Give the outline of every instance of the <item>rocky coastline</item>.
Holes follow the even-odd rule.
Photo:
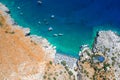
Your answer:
[[[55,63],[58,64],[62,62],[62,61],[66,61],[66,64],[69,68],[74,69],[76,67],[77,59],[75,58],[70,57],[65,55],[59,54],[61,53],[56,53],[55,58]]]
[[[54,61],[58,61],[60,62],[64,60],[67,62],[68,60],[66,59],[73,60],[73,58],[62,55],[60,54],[56,56],[60,59],[55,60],[57,59],[55,57],[56,51],[56,47],[49,43],[48,40],[40,36],[35,35],[31,35],[30,33],[30,29],[28,28],[24,28],[15,23],[15,21],[11,18],[9,9],[4,5],[1,3],[0,2],[0,7],[1,17],[7,18],[4,20],[8,20],[3,24],[2,23],[1,31],[5,23],[5,27],[7,23],[8,27],[7,25],[8,29],[10,25],[10,31],[13,31],[11,32],[5,31],[6,35],[8,33],[13,34],[17,33],[16,30],[20,32],[22,31],[22,34],[24,34],[24,36],[22,35],[24,38],[23,40],[19,35],[18,41],[20,38],[21,42],[20,40],[21,43],[25,42],[25,44],[24,48],[27,44],[28,45],[27,43],[34,45],[35,46],[31,46],[31,50],[29,47],[30,51],[27,53],[31,53],[27,56],[25,57],[32,56],[29,58],[33,60],[31,61],[35,61],[33,63],[29,61],[27,63],[22,62],[22,63],[17,65],[17,66],[20,65],[20,68],[18,69],[24,69],[21,67],[27,68],[25,67],[27,64],[31,64],[32,65],[28,66],[30,70],[26,69],[30,72],[30,76],[29,74],[28,76],[27,73],[28,72],[23,72],[26,73],[27,74],[24,74],[24,77],[22,73],[20,71],[19,73],[22,74],[22,75],[18,75],[18,73],[11,71],[13,72],[10,73],[12,74],[8,76],[10,77],[3,76],[3,73],[0,74],[2,74],[0,79],[8,79],[8,80],[12,79],[16,79],[20,78],[22,80],[34,80],[32,79],[39,80],[47,80],[50,78],[56,79],[58,80],[65,79],[73,80],[75,79],[75,75],[74,73],[76,72],[71,72],[75,70],[74,69],[69,67],[70,63],[66,63],[68,67],[66,68],[64,67],[67,67],[60,64],[62,63],[58,64],[54,64],[53,60]],[[40,50],[42,47],[42,51],[39,53],[32,54],[33,51],[33,53],[35,52],[39,52],[34,50],[37,50],[35,49],[37,46]],[[37,69],[38,72],[34,74],[32,72],[31,74],[31,70],[36,71]],[[38,69],[37,68],[33,69],[35,68],[30,68],[30,66],[38,67]],[[32,59],[34,57],[36,57],[36,60]],[[28,42],[26,42],[25,41],[27,38]],[[38,60],[43,60],[42,59],[44,60],[41,62]],[[49,75],[49,74],[55,74],[50,76]],[[14,73],[14,76],[10,76],[13,74]],[[21,53],[21,51],[19,52],[18,50],[18,53]],[[48,79],[46,77],[47,75],[48,77]],[[29,50],[27,49],[26,47],[25,49]],[[43,53],[43,54],[40,53],[44,52]],[[60,75],[57,74],[61,73],[60,74]],[[29,41],[30,38],[30,43]],[[37,59],[38,61],[36,62]],[[13,65],[12,63],[11,66]],[[53,70],[55,71],[50,71]],[[65,75],[67,76],[62,76]],[[16,38],[15,39],[16,41]],[[40,54],[42,55],[39,55]],[[41,57],[42,56],[44,57]],[[19,60],[19,57],[18,58]],[[22,58],[21,59],[22,61]],[[39,72],[38,70],[39,69]]]
[[[31,35],[30,32],[30,28],[24,28],[21,26],[17,25],[15,21],[11,18],[9,11],[10,13],[10,11],[6,6],[1,3],[0,4],[0,10],[5,13],[3,14],[8,16],[7,20],[9,20],[6,22],[12,25],[13,25],[14,28],[18,28],[22,29],[25,36],[30,38],[31,40],[37,44],[39,44],[43,46],[41,47],[45,50],[43,51],[46,51],[46,54],[52,53],[51,58],[54,59],[55,58],[56,50],[54,46],[48,42],[48,40],[40,36],[35,35]]]
[[[23,78],[23,75],[21,80],[33,80],[31,79],[40,80],[48,80],[48,78],[46,78],[46,75],[48,75],[52,74],[50,73],[52,72],[55,72],[55,76],[56,74],[57,70],[60,74],[63,74],[63,77],[62,75],[58,75],[57,79],[54,77],[56,80],[66,79],[67,80],[120,80],[120,36],[116,35],[118,34],[112,31],[100,31],[98,32],[94,42],[93,48],[91,49],[87,46],[83,46],[81,51],[79,52],[80,58],[79,60],[57,53],[56,52],[56,47],[49,43],[48,40],[40,36],[30,34],[30,29],[28,28],[24,28],[16,24],[12,18],[11,18],[9,13],[10,13],[9,9],[1,3],[0,4],[0,12],[7,16],[7,21],[6,21],[9,25],[13,25],[12,29],[13,28],[18,28],[22,30],[24,34],[26,40],[26,38],[28,38],[30,39],[31,43],[34,43],[34,45],[39,45],[41,46],[43,51],[45,54],[45,56],[44,56],[46,60],[44,61],[51,61],[48,63],[50,63],[48,67],[44,67],[45,65],[45,63],[41,63],[39,64],[43,66],[42,67],[42,68],[46,68],[46,70],[46,71],[50,71],[51,72],[48,72],[49,74],[46,72],[44,74],[44,72],[45,70],[41,69],[41,67],[39,69],[44,71],[43,72],[39,72],[39,73],[34,75],[30,74],[30,76],[24,77]],[[56,65],[58,66],[59,64],[61,65],[62,64],[64,66],[60,67],[61,66],[57,67],[56,69]],[[22,66],[26,64],[27,63],[23,63],[19,65]],[[12,77],[14,77],[12,76],[17,74],[15,73],[11,73]],[[13,34],[15,32],[10,32],[10,34]],[[57,64],[52,63],[53,61]],[[16,75],[20,77],[22,76],[17,75],[19,74]],[[5,79],[10,80],[10,79],[5,78]],[[101,58],[102,56],[102,60],[101,62]],[[62,69],[60,70],[58,71],[58,69]],[[64,75],[65,75],[67,76],[64,77]],[[34,64],[30,65],[33,66],[33,65]],[[51,71],[49,70],[51,68]],[[66,70],[64,69],[65,67],[66,69]],[[68,70],[68,73],[65,73],[67,72]],[[73,73],[71,72],[72,70],[73,72]],[[16,79],[15,78],[11,78],[14,79]],[[44,77],[39,77],[42,76]],[[65,78],[68,77],[70,78]],[[7,31],[6,33],[8,33]],[[38,64],[37,62],[36,64]],[[71,76],[72,74],[72,78]],[[52,70],[55,70],[53,71]]]
[[[78,61],[78,70],[79,68],[78,72],[80,77],[81,75],[82,80],[119,80],[120,78],[120,52],[119,54],[120,50],[120,38],[117,34],[116,32],[110,31],[99,31],[97,34],[97,35],[94,42],[93,48],[91,49],[88,47],[84,47],[80,53],[79,52],[80,56],[80,59]],[[103,60],[102,62],[100,61]],[[96,59],[97,58],[99,59]]]
[[[73,69],[73,66],[76,64],[77,60],[77,59],[64,55],[60,53],[57,53],[56,51],[56,47],[51,44],[50,45],[50,41],[49,43],[48,40],[40,36],[35,35],[31,35],[30,32],[30,28],[26,27],[28,28],[25,28],[16,24],[16,23],[10,16],[10,12],[8,8],[4,5],[1,3],[0,4],[0,10],[2,10],[6,16],[7,15],[9,17],[8,20],[9,18],[8,23],[12,25],[13,25],[17,28],[18,28],[22,29],[25,36],[30,38],[31,40],[32,41],[36,43],[37,44],[43,45],[42,46],[43,49],[46,53],[46,57],[48,53],[49,54],[52,53],[51,58],[52,60],[53,58],[56,64],[59,63],[61,63],[61,61],[66,61],[67,64],[69,68]],[[49,57],[50,59],[50,56]]]

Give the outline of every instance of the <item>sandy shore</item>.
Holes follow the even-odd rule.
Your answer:
[[[69,56],[58,53],[56,53],[55,56],[55,63],[57,64],[62,62],[60,61],[66,61],[67,66],[72,69],[76,66],[77,59],[75,58],[69,57]]]

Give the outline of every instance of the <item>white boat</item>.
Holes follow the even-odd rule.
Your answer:
[[[39,22],[38,20],[38,24],[41,24],[40,20]]]
[[[65,34],[59,33],[58,36],[63,36]]]
[[[53,36],[57,37],[59,35],[57,34],[53,34]]]
[[[21,15],[23,15],[22,11],[20,14]]]
[[[51,15],[52,20],[54,17],[55,19],[55,15]]]
[[[21,9],[22,8],[18,6],[17,9]]]
[[[54,28],[50,27],[49,26],[48,31],[52,31],[53,29]]]
[[[39,4],[42,4],[42,1],[40,0],[36,2]]]

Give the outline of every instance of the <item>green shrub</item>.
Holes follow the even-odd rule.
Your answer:
[[[55,79],[57,78],[53,77],[54,80],[57,80]]]
[[[46,79],[47,77],[48,76],[44,75],[43,78]]]
[[[48,62],[52,65],[52,61]]]
[[[73,72],[72,71],[68,71],[68,73],[71,77],[73,74]]]
[[[5,33],[8,33],[8,31],[5,31]]]
[[[13,31],[8,33],[13,34],[16,32]]]
[[[115,58],[114,57],[111,58],[114,62]]]
[[[48,76],[48,80],[51,80],[50,76],[49,78]]]
[[[64,66],[66,66],[66,61],[61,61],[61,64]]]
[[[0,23],[1,28],[3,24],[0,22]]]
[[[68,72],[69,70],[69,69],[66,65],[65,68]]]

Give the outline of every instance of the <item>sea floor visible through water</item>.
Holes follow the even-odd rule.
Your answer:
[[[78,55],[80,48],[81,45],[87,44],[91,47],[92,47],[94,40],[97,31],[102,30],[111,30],[115,31],[119,33],[120,29],[119,24],[120,26],[120,15],[119,17],[120,12],[119,8],[120,8],[118,0],[96,0],[98,1],[92,0],[69,0],[69,4],[67,0],[42,0],[43,3],[41,5],[37,3],[37,0],[28,0],[30,1],[22,0],[0,0],[0,2],[1,2],[7,6],[10,9],[12,18],[20,25],[24,27],[29,27],[31,30],[31,34],[34,34],[47,38],[49,42],[50,42],[55,46],[57,47],[57,52],[67,55],[77,58],[79,57]],[[62,36],[60,36],[56,37],[52,35],[54,34],[58,34],[60,33],[65,34]],[[48,31],[49,26],[53,28],[53,31]],[[55,17],[53,20],[50,15],[54,15]],[[112,6],[109,5],[113,4],[112,5]]]

